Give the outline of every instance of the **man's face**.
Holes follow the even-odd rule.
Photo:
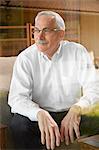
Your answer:
[[[53,29],[58,29],[58,27],[57,26],[54,18],[50,16],[39,16],[35,23],[35,26],[34,39],[38,48],[41,52],[48,53],[52,52],[52,53],[56,51],[59,46],[60,41],[62,40],[64,36],[64,32],[63,30],[53,31]],[[40,32],[37,31],[39,30]],[[42,30],[44,31],[41,31]]]

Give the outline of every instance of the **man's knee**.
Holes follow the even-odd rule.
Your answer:
[[[18,114],[14,114],[14,115],[10,124],[10,127],[12,130],[13,131],[19,132],[17,131],[22,132],[23,132],[27,131],[29,123],[30,122],[29,119],[23,116]]]

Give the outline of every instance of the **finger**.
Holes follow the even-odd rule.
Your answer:
[[[44,128],[44,124],[41,123],[43,122],[38,122],[39,127],[41,134],[41,143],[44,144],[45,144],[45,137]]]
[[[54,146],[56,144],[56,146],[59,146],[60,144],[60,134],[58,126],[55,121],[51,118],[50,121],[52,122],[50,122],[53,130],[54,136],[56,143],[54,142]]]
[[[81,137],[80,136],[80,130],[79,129],[81,117],[80,116],[78,117],[76,116],[74,124],[74,128],[76,135],[77,138]]]
[[[80,134],[79,125],[75,123],[74,125],[74,129],[77,139],[79,139],[80,138]]]
[[[65,141],[66,145],[69,145],[69,132],[67,127],[65,127]]]
[[[59,129],[56,125],[55,129],[54,133],[55,131],[56,142],[56,146],[59,146],[60,144],[60,134]]]
[[[60,129],[61,137],[61,142],[65,141],[64,140],[64,127],[62,125]]]
[[[50,149],[51,146],[50,141],[50,136],[49,132],[48,127],[46,127],[45,132],[46,144],[46,148],[49,149]]]
[[[72,124],[69,128],[69,135],[71,143],[75,142],[74,141],[74,133]]]
[[[45,134],[43,129],[41,132],[41,142],[44,146],[45,142]]]
[[[50,145],[52,146],[50,146],[52,150],[55,148],[55,138],[54,131],[52,126],[49,126],[50,139]]]

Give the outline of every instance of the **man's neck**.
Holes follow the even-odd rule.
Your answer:
[[[59,47],[59,44],[58,47],[55,49],[51,51],[47,51],[43,53],[46,55],[51,61],[51,59],[53,56],[57,51]]]

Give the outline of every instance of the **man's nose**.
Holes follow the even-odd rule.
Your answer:
[[[45,35],[43,30],[40,30],[38,36],[39,34],[39,37],[43,38],[44,36]]]

